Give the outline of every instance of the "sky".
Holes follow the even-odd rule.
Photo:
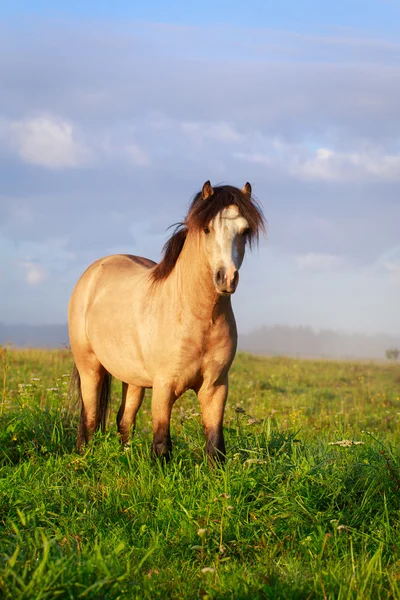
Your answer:
[[[0,14],[0,322],[37,324],[66,323],[68,299],[80,274],[97,258],[120,251],[158,259],[168,235],[167,227],[183,218],[191,199],[206,180],[240,186],[249,180],[268,220],[268,236],[244,260],[238,289],[232,300],[240,333],[265,324],[305,325],[351,332],[400,334],[400,2],[396,0],[302,1],[197,2],[62,2],[2,0]]]

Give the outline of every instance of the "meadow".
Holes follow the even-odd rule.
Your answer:
[[[232,367],[225,428],[228,457],[224,468],[209,466],[204,453],[204,439],[197,399],[189,392],[175,405],[172,418],[173,458],[167,466],[151,460],[150,392],[138,416],[137,430],[128,451],[121,449],[116,435],[115,416],[119,406],[120,384],[114,381],[112,409],[106,435],[97,434],[82,456],[74,451],[78,414],[67,392],[72,363],[69,351],[2,350],[0,360],[0,597],[8,599],[142,599],[167,598],[240,599],[273,598],[307,599],[400,598],[400,370],[399,365],[268,358],[239,354]]]

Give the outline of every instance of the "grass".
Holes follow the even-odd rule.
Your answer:
[[[98,435],[82,456],[74,452],[78,416],[70,414],[67,390],[72,361],[68,351],[4,350],[0,356],[0,597],[8,599],[80,598],[85,599],[203,598],[228,599],[282,598],[301,599],[400,598],[400,455],[399,451],[400,373],[396,365],[262,358],[240,354],[231,369],[231,385],[225,421],[228,458],[224,469],[209,467],[204,455],[204,440],[198,406],[193,394],[188,393],[174,407],[172,428],[174,458],[165,468],[150,459],[151,427],[149,394],[145,400],[130,450],[120,449],[114,424],[121,387],[114,382],[112,414],[107,435]]]

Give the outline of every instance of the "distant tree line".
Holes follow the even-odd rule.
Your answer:
[[[396,348],[394,348],[386,350],[386,358],[389,360],[398,360],[400,354],[400,350]]]

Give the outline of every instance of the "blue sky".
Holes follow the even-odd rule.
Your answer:
[[[168,225],[181,219],[191,198],[206,179],[238,185],[250,180],[268,218],[268,239],[243,264],[239,288],[233,300],[240,332],[265,324],[309,325],[351,331],[400,333],[400,112],[400,3],[370,0],[362,2],[207,2],[198,3],[130,2],[15,2],[1,5],[0,40],[0,244],[0,320],[5,322],[65,323],[68,298],[79,275],[96,257],[115,252],[131,252],[158,260]]]
[[[153,0],[147,2],[117,1],[86,1],[72,0],[64,2],[30,0],[16,1],[4,3],[2,13],[8,15],[24,15],[84,17],[92,19],[127,19],[200,26],[218,24],[232,24],[243,26],[299,30],[303,32],[313,32],[335,28],[348,28],[363,30],[367,33],[398,34],[400,29],[400,7],[398,0],[342,0],[335,2],[323,2],[319,0],[283,0],[279,1],[255,0],[244,2],[237,0],[204,0],[193,2]]]

